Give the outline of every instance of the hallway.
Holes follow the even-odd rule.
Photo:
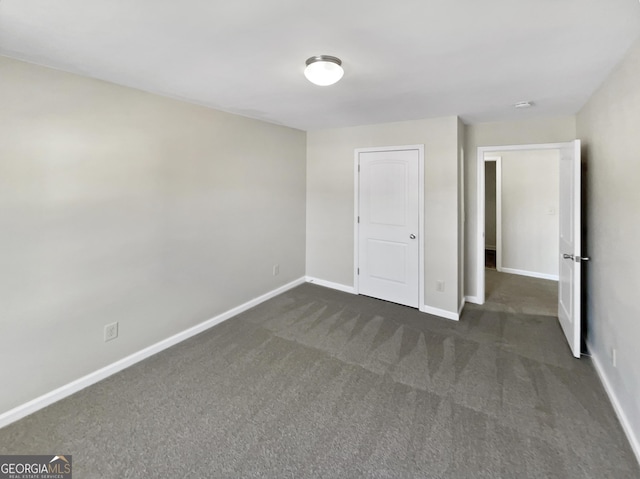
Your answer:
[[[495,269],[485,268],[486,296],[483,308],[488,310],[505,312],[529,314],[557,318],[558,298],[558,282],[556,281],[497,272]]]

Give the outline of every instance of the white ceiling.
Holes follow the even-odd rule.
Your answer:
[[[304,130],[388,122],[459,114],[468,123],[576,113],[625,53],[640,32],[640,3],[636,0],[226,0],[0,0],[0,54]],[[341,57],[346,74],[339,84],[318,88],[303,77],[304,60],[320,53]],[[537,105],[527,110],[514,110],[512,103],[531,99]]]

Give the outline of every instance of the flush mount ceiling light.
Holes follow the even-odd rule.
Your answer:
[[[531,101],[520,101],[522,102],[515,103],[514,106],[515,108],[520,109],[529,108],[533,106],[535,104]]]
[[[306,78],[311,82],[320,86],[326,86],[331,85],[337,82],[343,77],[344,71],[341,65],[342,63],[340,59],[336,57],[327,55],[321,55],[317,56],[313,56],[306,60],[306,67],[304,73]]]

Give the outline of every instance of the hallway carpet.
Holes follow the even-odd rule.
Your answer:
[[[72,454],[75,478],[119,478],[178,477],[201,478],[563,478],[640,478],[640,470],[589,359],[573,359],[555,318],[536,314],[495,311],[468,304],[460,322],[441,319],[401,306],[305,284],[1,430],[0,454]]]
[[[530,277],[499,272],[495,270],[485,269],[485,302],[481,309],[486,310],[514,313],[523,313],[532,315],[557,317],[558,305],[558,281]]]

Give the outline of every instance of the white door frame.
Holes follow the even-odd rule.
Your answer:
[[[502,158],[499,156],[485,156],[483,167],[485,166],[487,162],[495,162],[496,166],[495,170],[496,174],[495,182],[496,180],[496,216],[495,220],[496,232],[496,271],[502,271]],[[486,200],[485,202],[485,220],[486,218]]]
[[[419,237],[419,270],[418,287],[419,291],[418,308],[422,309],[424,305],[424,250],[425,246],[424,211],[424,145],[406,145],[402,146],[356,148],[354,151],[354,271],[354,286],[355,294],[359,294],[359,277],[358,273],[359,263],[359,226],[358,222],[359,210],[359,157],[360,153],[391,151],[403,151],[418,150],[419,163],[418,167],[419,173],[419,209],[419,221],[418,225]]]
[[[476,297],[467,297],[467,301],[478,304],[484,304],[485,300],[485,194],[485,153],[494,153],[504,151],[540,150],[559,149],[566,147],[568,142],[561,143],[530,144],[522,145],[490,146],[477,148],[477,197],[476,201],[477,207],[476,244]]]

